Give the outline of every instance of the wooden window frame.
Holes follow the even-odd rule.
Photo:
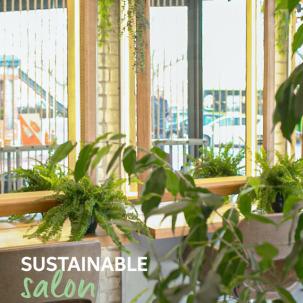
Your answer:
[[[68,43],[67,53],[68,69],[68,139],[74,142],[92,142],[96,137],[96,104],[96,100],[97,42],[97,0],[65,0],[67,5]],[[49,191],[41,191],[39,192],[14,193],[0,194],[0,216],[7,216],[15,214],[19,215],[38,212],[44,212],[58,204],[53,197],[53,192]],[[74,167],[77,155],[77,151],[73,151],[69,156],[68,163],[69,167]],[[79,71],[76,69],[80,65]]]
[[[252,133],[252,129],[256,124],[256,109],[254,108],[256,95],[256,71],[255,52],[254,48],[255,42],[255,33],[253,28],[256,21],[256,8],[253,0],[248,0],[246,6],[246,97],[246,115],[247,119],[246,134],[246,176],[225,177],[219,178],[197,179],[195,183],[222,195],[226,195],[232,192],[236,192],[246,183],[247,177],[255,174],[254,160],[254,156],[256,149],[256,135]],[[272,62],[274,56],[272,56],[274,46],[272,37],[274,32],[274,17],[272,9],[272,1],[265,0],[264,31],[265,35],[264,51],[265,49],[264,62],[264,109],[263,115],[265,123],[264,131],[264,141],[263,145],[268,149],[272,141],[271,125],[274,99],[274,92]],[[151,138],[151,119],[150,90],[150,57],[149,29],[145,30],[146,56],[147,59],[144,71],[137,73],[137,145],[145,149],[149,149],[152,145]],[[146,11],[145,15],[148,19],[150,6],[149,1],[146,1]],[[169,201],[173,198],[168,194],[164,200]],[[235,183],[235,187],[230,185]]]

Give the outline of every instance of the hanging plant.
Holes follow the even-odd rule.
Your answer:
[[[102,46],[105,41],[107,40],[112,27],[111,18],[110,14],[112,6],[114,2],[114,0],[98,0],[98,41],[100,46]]]
[[[145,65],[145,50],[144,33],[148,26],[148,21],[145,17],[145,10],[146,0],[121,0],[121,6],[123,14],[121,22],[122,24],[121,33],[129,32],[131,47],[134,53],[133,53],[135,64],[135,68],[138,70],[143,70]],[[98,34],[99,46],[102,46],[107,40],[112,32],[111,11],[114,4],[116,0],[98,0],[98,14],[99,18],[98,23]]]
[[[277,33],[276,41],[276,45],[277,49],[281,55],[283,55],[287,54],[288,50],[289,38],[289,24],[291,19],[290,16],[291,16],[288,10],[286,9],[280,9],[277,5],[276,14],[275,12],[276,26],[276,35]]]

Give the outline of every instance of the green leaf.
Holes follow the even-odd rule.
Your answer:
[[[288,214],[289,212],[293,210],[298,203],[298,202],[302,201],[302,197],[297,197],[299,196],[290,195],[292,196],[288,196],[285,202],[283,207],[283,211],[284,215]]]
[[[289,291],[284,288],[278,286],[277,288],[277,292],[278,292],[283,302],[284,303],[296,303],[296,301],[290,293]]]
[[[264,243],[255,247],[256,253],[261,257],[264,259],[269,260],[271,260],[277,256],[279,252],[277,248],[271,244],[267,242]]]
[[[71,140],[66,142],[58,146],[55,151],[53,155],[49,158],[49,162],[53,165],[54,165],[65,159],[69,154],[75,147],[78,144],[72,144]]]
[[[180,182],[178,176],[174,172],[169,169],[166,169],[166,174],[167,178],[166,183],[167,190],[174,196],[176,197],[180,190]]]
[[[238,201],[237,201],[240,212],[246,217],[250,215],[252,212],[252,203],[255,197],[255,193],[253,188],[249,188],[241,192],[238,197]]]
[[[123,159],[123,163],[124,169],[130,177],[134,172],[135,174],[136,159],[137,157],[135,148],[133,146],[129,146],[124,150]]]
[[[112,132],[108,132],[104,134],[97,137],[94,143],[95,144],[96,144],[108,138],[108,137],[111,133]]]
[[[157,158],[156,158],[154,154],[149,154],[145,155],[137,161],[135,169],[135,173],[139,173],[145,171],[150,168],[157,166],[161,166],[164,164]]]
[[[288,10],[290,14],[294,9],[295,9],[300,2],[302,0],[276,0],[276,10]]]
[[[142,204],[142,210],[146,217],[150,211],[155,208],[159,205],[161,201],[161,197],[164,193],[166,184],[166,173],[164,168],[163,167],[159,167],[153,171],[149,178],[145,184],[142,195],[144,196],[150,194],[155,194],[159,197],[155,196],[148,199],[144,200]]]
[[[239,213],[237,209],[236,208],[232,208],[228,210],[223,214],[223,219],[224,217],[227,221],[232,223],[232,225],[238,225],[239,221]],[[227,224],[225,220],[223,222],[224,226],[225,225]]]
[[[114,141],[115,140],[119,140],[126,137],[126,135],[124,134],[118,133],[120,134],[114,134],[111,138],[110,136],[109,140]]]
[[[78,182],[81,178],[85,176],[88,170],[93,157],[97,153],[98,149],[92,144],[87,144],[89,145],[84,146],[80,152],[79,155],[78,159],[75,166],[74,175],[75,181]]]
[[[181,201],[179,202],[169,203],[169,204],[162,207],[156,208],[150,211],[149,216],[154,215],[160,214],[169,215],[177,214],[178,213],[183,212],[183,211],[189,204],[190,203],[185,201]]]
[[[161,196],[159,195],[154,194],[153,196],[148,199],[143,199],[142,206],[142,211],[144,214],[145,218],[148,218],[149,214],[153,209],[158,207],[161,202]]]
[[[301,238],[301,234],[303,230],[303,214],[300,214],[297,225],[295,233],[295,241],[298,242],[300,241],[302,237]]]
[[[288,0],[288,9],[290,13],[297,7],[301,0]]]
[[[259,261],[259,265],[262,271],[266,271],[273,266],[273,259],[277,256],[279,252],[277,248],[272,245],[272,244],[266,242],[262,244],[255,247],[255,250],[258,255],[262,258],[260,262]]]
[[[118,147],[118,148],[114,154],[107,168],[107,171],[105,172],[109,173],[110,169],[111,170],[119,156],[120,156],[126,144],[125,143]]]
[[[297,30],[294,36],[293,42],[292,45],[292,49],[293,55],[303,44],[303,24],[301,24],[299,28]]]
[[[102,159],[103,158],[110,152],[112,145],[107,145],[98,150],[98,152],[97,152],[95,157],[94,160],[93,160],[91,165],[92,169],[95,169],[98,164],[99,164]]]
[[[281,130],[283,135],[287,140],[291,142],[291,136],[296,126],[301,120],[303,113],[303,104],[302,100],[303,92],[303,63],[298,66],[294,70],[286,81],[282,83],[278,90],[276,94],[276,106],[273,119],[274,124],[281,122]]]
[[[160,148],[156,146],[154,146],[151,150],[151,152],[155,154],[162,159],[166,161],[168,160],[168,154]]]

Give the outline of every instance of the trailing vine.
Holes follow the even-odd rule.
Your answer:
[[[290,14],[288,10],[286,9],[276,9],[275,17],[276,21],[276,35],[277,33],[276,41],[276,45],[278,52],[282,55],[287,54],[288,50],[289,38],[289,32]]]
[[[138,71],[144,69],[145,63],[145,49],[144,32],[148,26],[148,22],[145,16],[145,6],[146,0],[120,0],[121,2],[122,13],[121,28],[121,33],[129,32],[131,47],[134,53],[135,67]],[[98,34],[99,46],[101,46],[106,42],[110,35],[112,31],[111,12],[113,6],[116,1],[114,0],[98,0],[98,14],[99,18],[98,23]]]
[[[98,41],[100,46],[108,39],[112,26],[110,14],[112,5],[116,1],[112,0],[98,0]]]

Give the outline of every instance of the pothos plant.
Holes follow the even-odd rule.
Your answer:
[[[275,303],[294,303],[295,301],[292,295],[275,280],[264,279],[266,275],[274,272],[275,266],[273,261],[279,250],[269,243],[261,243],[255,246],[254,249],[258,258],[247,252],[243,243],[243,236],[238,227],[240,212],[248,219],[260,221],[265,224],[276,224],[268,218],[258,213],[253,213],[251,201],[242,200],[239,206],[240,211],[235,208],[228,209],[222,216],[222,225],[214,234],[209,235],[207,221],[213,213],[220,215],[218,211],[223,202],[223,198],[212,194],[205,189],[198,187],[191,176],[187,173],[174,171],[166,161],[167,156],[160,148],[155,148],[138,159],[135,148],[129,147],[124,151],[124,167],[130,177],[137,175],[146,170],[150,171],[150,175],[146,181],[141,195],[142,210],[146,220],[153,215],[160,215],[171,218],[173,232],[175,228],[177,216],[183,213],[190,231],[167,257],[175,261],[175,266],[169,273],[165,274],[163,268],[165,257],[156,259],[156,266],[152,267],[150,262],[146,278],[154,282],[152,301],[156,303],[201,302],[213,303],[218,302],[233,302],[246,303],[252,301],[259,303],[265,303],[269,286],[278,293]],[[301,236],[303,228],[303,214],[288,212],[287,215],[289,219],[291,214],[299,216],[299,222],[295,231],[296,242],[291,253],[285,260],[285,266],[282,270],[281,277],[285,277],[290,270],[294,270],[300,282],[303,278],[302,274],[303,240]],[[161,199],[165,192],[170,192],[176,201],[166,206],[160,206]],[[250,285],[250,287],[238,287],[242,285]]]
[[[56,174],[56,168],[60,166],[59,162],[66,158],[71,151],[75,148],[75,144],[73,144],[69,141],[59,146],[47,162],[45,166],[46,171],[52,171],[51,175],[40,174],[38,178],[32,178],[31,172],[41,171],[41,164],[31,170],[23,170],[17,171],[21,177],[25,177],[25,182],[31,190],[38,188],[53,190],[55,193],[53,198],[60,203],[46,212],[37,228],[32,233],[27,235],[28,238],[39,238],[46,241],[60,237],[64,223],[69,219],[71,225],[70,238],[73,241],[80,240],[84,237],[93,221],[100,225],[108,235],[119,248],[124,249],[117,232],[118,228],[128,239],[133,240],[132,232],[136,231],[141,233],[148,234],[146,226],[141,222],[135,209],[128,201],[125,195],[121,190],[121,186],[124,181],[123,179],[116,179],[111,172],[125,144],[120,144],[119,140],[124,136],[120,135],[111,135],[109,133],[99,137],[93,142],[83,146],[80,152],[74,168],[64,175],[60,174]],[[108,164],[107,171],[109,175],[102,183],[97,185],[92,182],[89,176],[104,157],[108,156],[110,152],[114,152]]]
[[[140,70],[144,69],[145,61],[145,48],[144,33],[148,26],[148,21],[145,17],[145,12],[146,0],[121,0],[119,2],[122,9],[121,32],[128,32],[132,46],[135,63],[136,68]],[[112,32],[113,27],[112,26],[111,16],[113,8],[113,5],[118,2],[115,0],[98,0],[98,35],[99,45],[102,46],[105,42]]]

